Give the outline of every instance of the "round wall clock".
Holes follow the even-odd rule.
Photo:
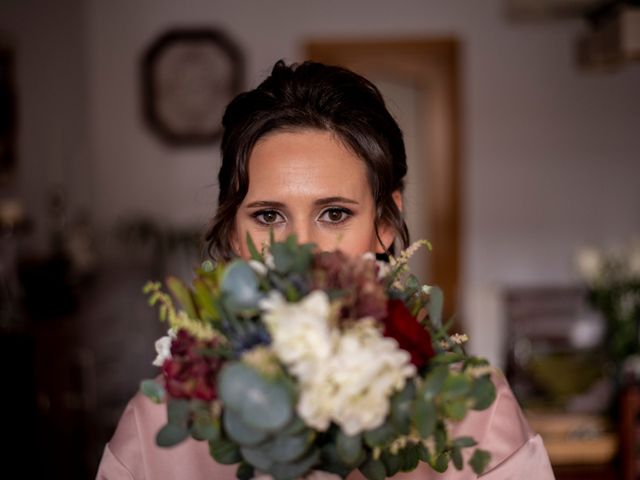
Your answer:
[[[161,35],[146,51],[142,64],[142,83],[144,116],[150,127],[166,142],[175,145],[192,145],[212,143],[218,140],[222,130],[221,122],[226,104],[241,91],[243,80],[243,62],[240,50],[229,38],[220,31],[208,29],[176,29]]]

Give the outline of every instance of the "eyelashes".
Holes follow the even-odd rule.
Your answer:
[[[323,210],[318,217],[318,221],[327,225],[332,226],[340,225],[348,221],[354,214],[353,210],[343,207],[330,207]],[[250,214],[250,215],[258,225],[268,227],[282,224],[286,222],[286,218],[284,214],[276,209],[261,209]]]
[[[265,226],[269,226],[276,225],[285,221],[285,220],[282,214],[276,210],[270,209],[266,209],[262,210],[259,210],[250,214],[251,217],[259,224]]]

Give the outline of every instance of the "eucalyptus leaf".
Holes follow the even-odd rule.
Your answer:
[[[471,408],[475,410],[483,410],[487,408],[492,404],[496,397],[496,389],[489,375],[484,375],[474,380],[471,390],[471,395],[474,400],[474,404]]]
[[[260,381],[260,375],[257,371],[240,361],[227,363],[220,372],[218,376],[218,391],[225,407],[233,409],[239,412],[242,408],[247,389],[256,382]]]
[[[162,427],[158,432],[156,436],[156,442],[159,447],[172,447],[184,441],[189,435],[189,431],[186,426],[169,423]]]
[[[470,460],[469,459],[469,464],[472,468],[475,473],[479,475],[483,473],[489,463],[491,458],[489,453],[481,449],[476,449],[473,454]]]
[[[371,447],[382,447],[388,445],[396,436],[396,432],[391,423],[392,422],[388,420],[380,426],[372,430],[366,431],[364,434],[364,439],[365,443]]]
[[[465,416],[468,408],[466,399],[456,399],[448,402],[444,404],[445,413],[448,417],[454,420],[458,421],[462,420]]]
[[[312,444],[314,436],[311,429],[296,435],[278,435],[260,447],[277,463],[284,463],[296,461],[306,454]]]
[[[403,450],[403,456],[402,454],[403,463],[401,469],[402,471],[407,472],[413,471],[417,467],[419,460],[419,454],[418,450],[417,445],[413,444],[408,444]]]
[[[218,439],[209,441],[209,450],[210,454],[218,463],[228,465],[240,462],[242,458],[240,451],[237,445],[231,441],[225,438],[218,438]]]
[[[421,438],[426,438],[432,435],[436,425],[437,417],[437,409],[435,404],[432,400],[427,400],[423,397],[417,397],[412,405],[411,414],[411,418]]]
[[[234,311],[252,309],[257,309],[259,301],[263,298],[263,294],[259,289],[259,281],[254,271],[245,261],[237,260],[230,263],[226,268],[221,281],[221,290],[225,295],[226,300],[225,304]]]
[[[460,447],[454,445],[452,449],[451,450],[451,456],[454,465],[457,470],[462,470],[464,466],[463,459]]]
[[[282,431],[282,435],[295,435],[301,433],[307,429],[307,427],[303,420],[298,416],[296,415]]]
[[[273,257],[275,268],[277,271],[283,274],[289,273],[295,265],[296,261],[294,253],[288,248],[286,244],[282,243],[273,243],[270,248],[270,252]]]
[[[463,397],[469,394],[472,387],[472,383],[470,379],[467,375],[460,373],[452,373],[447,376],[443,386],[443,398],[458,398]]]
[[[473,438],[468,436],[463,436],[465,437],[460,437],[456,438],[453,442],[453,445],[462,448],[471,447],[477,445],[477,443]]]
[[[255,470],[253,466],[245,462],[241,462],[238,466],[236,473],[236,478],[239,480],[252,480],[255,476]]]
[[[220,426],[217,419],[213,419],[210,415],[197,413],[194,418],[194,421],[191,427],[191,433],[194,439],[199,440],[217,440],[220,436]]]
[[[380,458],[384,463],[387,476],[391,477],[400,471],[401,465],[401,460],[398,454],[393,454],[387,449],[382,451]]]
[[[140,389],[144,395],[151,399],[153,402],[158,404],[163,402],[166,396],[165,390],[163,386],[154,380],[148,379],[142,381],[140,385]]]
[[[245,392],[245,397],[241,405],[241,416],[244,422],[257,429],[273,432],[280,430],[291,421],[294,413],[293,406],[293,400],[289,391],[284,384],[262,378],[260,382],[254,382]]]
[[[267,439],[268,433],[262,430],[258,430],[248,425],[240,418],[240,414],[231,409],[225,409],[223,415],[223,424],[225,431],[229,438],[243,446],[252,446],[260,443]]]
[[[387,474],[384,463],[378,459],[374,459],[370,457],[359,468],[360,472],[369,480],[383,480],[386,478]]]
[[[254,447],[241,447],[241,453],[243,458],[249,463],[258,469],[266,472],[271,468],[274,463],[274,461],[263,449]]]
[[[293,419],[293,400],[290,392],[286,385],[279,381],[266,378],[254,369],[241,362],[230,362],[221,371],[218,380],[218,390],[226,408],[230,408],[239,413],[243,422],[256,429],[272,432],[279,431]]]
[[[352,465],[359,459],[362,449],[362,438],[360,434],[351,436],[347,435],[341,430],[337,433],[336,440],[337,453],[342,462],[348,465]]]
[[[421,461],[429,463],[431,460],[431,455],[429,450],[423,443],[419,443],[418,446],[418,450],[419,458]]]
[[[435,440],[435,446],[438,453],[442,452],[446,449],[448,435],[445,426],[441,423],[439,423],[436,428],[434,436]]]
[[[442,453],[432,458],[430,465],[436,472],[441,473],[445,472],[447,470],[449,462],[449,457],[447,453]]]
[[[423,395],[426,400],[431,400],[440,393],[449,374],[448,366],[440,365],[432,369],[427,375],[423,386],[419,394]]]
[[[321,452],[322,459],[321,460],[322,469],[340,476],[340,477],[345,478],[354,469],[351,467],[346,465],[339,459],[335,443],[331,442],[323,445]]]
[[[395,429],[402,434],[408,434],[410,429],[411,419],[411,408],[413,400],[415,396],[415,385],[411,382],[407,382],[404,388],[393,396],[391,400],[391,420]]]
[[[293,463],[276,463],[272,465],[268,472],[277,480],[293,480],[302,476],[312,469],[313,466],[317,464],[320,458],[320,451],[316,448],[315,448],[302,458]]]
[[[170,399],[167,404],[167,409],[168,423],[172,424],[181,425],[186,425],[189,419],[190,413],[190,405],[188,400],[184,399]]]

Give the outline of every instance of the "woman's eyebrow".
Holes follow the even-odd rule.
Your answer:
[[[255,201],[246,205],[247,208],[254,208],[258,207],[263,208],[276,208],[283,209],[286,207],[284,203],[275,201]]]
[[[329,197],[319,199],[314,201],[314,205],[318,206],[322,206],[335,203],[342,203],[358,205],[359,202],[345,197],[337,196]]]

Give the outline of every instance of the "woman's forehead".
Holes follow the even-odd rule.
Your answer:
[[[247,201],[262,200],[266,196],[275,199],[279,197],[291,197],[308,198],[341,196],[361,201],[370,194],[365,163],[341,142],[331,132],[315,130],[304,130],[293,132],[277,132],[263,138],[255,145],[249,160],[249,189],[247,195]]]

